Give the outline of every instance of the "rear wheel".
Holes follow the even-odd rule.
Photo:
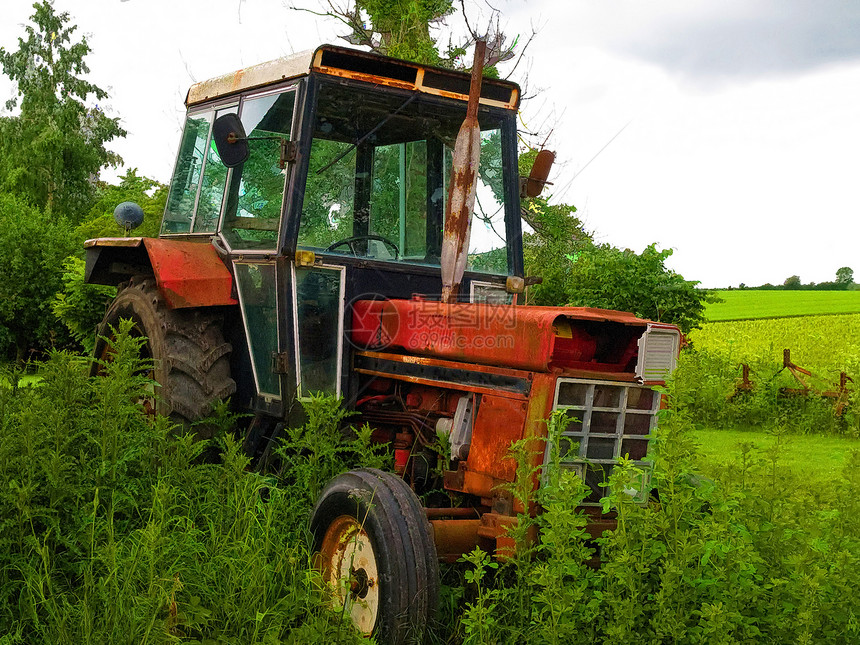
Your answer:
[[[169,309],[160,294],[153,278],[136,277],[120,287],[118,294],[108,309],[99,330],[94,356],[101,361],[110,359],[110,346],[107,340],[122,319],[130,319],[134,324],[131,334],[148,338],[142,349],[143,357],[154,360],[153,377],[160,386],[157,398],[157,411],[180,423],[190,423],[207,417],[211,412],[214,403],[233,394],[237,387],[230,374],[230,356],[232,346],[224,341],[221,329],[222,317],[208,309]]]
[[[400,477],[374,469],[361,469],[342,474],[330,482],[316,503],[311,522],[316,564],[331,589],[336,607],[349,615],[358,630],[366,635],[375,635],[380,643],[398,643],[421,642],[434,615],[438,599],[439,576],[437,556],[430,525],[416,495]]]

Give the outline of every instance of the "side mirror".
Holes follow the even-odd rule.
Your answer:
[[[238,115],[234,113],[228,113],[217,118],[213,124],[212,136],[221,161],[226,167],[231,168],[241,165],[248,159],[250,153],[247,137]]]
[[[535,198],[541,193],[545,185],[548,184],[547,179],[555,158],[555,153],[548,150],[541,150],[536,157],[529,176],[524,183],[523,196],[529,198]]]

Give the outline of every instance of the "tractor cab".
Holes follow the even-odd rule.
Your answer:
[[[161,238],[210,241],[231,264],[259,396],[273,404],[295,390],[301,396],[320,391],[341,395],[348,393],[344,332],[352,323],[344,304],[364,300],[422,297],[438,299],[444,213],[451,175],[454,142],[465,115],[469,84],[464,75],[325,45],[312,54],[301,54],[194,85],[187,95],[188,110],[161,232]],[[466,301],[511,301],[505,289],[507,275],[523,275],[515,119],[520,90],[512,83],[486,79],[479,108],[480,146],[476,204],[461,298]],[[218,126],[231,119],[239,121],[244,135],[239,142],[228,142]],[[230,143],[245,148],[242,161],[231,161]],[[275,325],[278,311],[288,314]]]

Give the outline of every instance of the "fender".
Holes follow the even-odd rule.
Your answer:
[[[209,243],[183,241],[168,239],[135,237],[131,238],[101,238],[89,240],[85,243],[86,257],[85,283],[115,285],[135,274],[151,272],[155,277],[159,289],[170,309],[181,308],[235,305],[239,303],[233,296],[233,277],[214,247]]]

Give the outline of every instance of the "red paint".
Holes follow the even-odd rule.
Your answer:
[[[211,244],[180,241],[169,239],[145,238],[143,241],[149,256],[157,283],[169,307],[176,308],[201,307],[239,304],[232,296],[232,276]]]
[[[495,396],[484,395],[475,418],[467,466],[470,470],[488,475],[495,478],[511,482],[515,480],[516,464],[509,454],[512,443],[522,438],[526,418],[527,402]]]
[[[410,453],[409,449],[396,449],[394,452],[394,469],[396,473],[403,473],[406,468]]]
[[[356,302],[353,306],[352,341],[358,346],[373,350],[398,351],[470,363],[505,366],[517,369],[542,372],[580,370],[603,373],[621,373],[630,371],[638,350],[636,342],[647,327],[648,322],[629,313],[589,308],[516,306],[475,303],[446,304],[423,300],[377,300]],[[593,337],[587,328],[591,322],[618,323],[610,337]]]
[[[232,296],[232,276],[212,245],[204,242],[193,242],[170,239],[138,238],[100,238],[86,241],[85,246],[88,250],[102,249],[98,262],[103,274],[110,275],[109,263],[114,262],[123,262],[125,254],[133,252],[122,249],[145,247],[158,287],[170,308],[186,308],[239,304]],[[120,277],[112,281],[99,281],[100,284],[118,284]]]

